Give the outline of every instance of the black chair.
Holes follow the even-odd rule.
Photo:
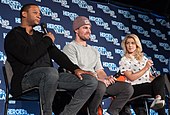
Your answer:
[[[10,100],[19,101],[37,101],[39,102],[40,114],[43,115],[42,105],[41,102],[41,98],[39,94],[39,89],[38,87],[34,87],[26,90],[22,92],[22,94],[16,97],[11,96],[10,93],[10,85],[12,77],[13,74],[12,69],[8,61],[6,61],[4,66],[2,66],[2,70],[3,70],[4,77],[6,88],[6,98],[5,102],[4,115],[7,115],[8,111],[8,105]]]
[[[146,94],[142,94],[142,95],[137,96],[130,99],[128,103],[133,103],[133,101],[140,100],[143,102],[144,102],[145,107],[146,115],[150,115],[150,107],[148,107],[148,103],[149,101],[153,101],[155,99],[151,96],[153,95]]]

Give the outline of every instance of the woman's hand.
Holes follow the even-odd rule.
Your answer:
[[[151,66],[153,66],[153,61],[152,60],[148,60],[146,63],[145,67],[147,70],[150,69]]]

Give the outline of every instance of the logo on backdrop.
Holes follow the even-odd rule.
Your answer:
[[[148,48],[152,48],[154,51],[158,51],[158,50],[157,46],[152,43],[152,41],[148,40],[142,40],[140,41],[148,47]]]
[[[80,8],[87,9],[87,11],[91,13],[95,13],[94,9],[93,11],[93,6],[88,5],[86,1],[82,0],[72,0],[72,4],[73,3],[77,4]]]
[[[161,62],[166,64],[167,66],[168,64],[168,59],[165,58],[164,55],[154,54],[154,57],[160,61]]]
[[[170,22],[165,21],[164,19],[160,19],[156,18],[156,21],[160,23],[161,25],[166,27],[169,28],[170,28]]]
[[[8,109],[8,115],[33,115],[35,114],[28,113],[28,111],[24,109]]]
[[[132,20],[130,21],[137,22],[137,20],[136,20],[134,15],[130,14],[130,12],[128,11],[123,10],[119,9],[118,8],[118,13],[123,15],[124,17],[128,19],[128,18]]]
[[[66,11],[63,10],[63,16],[66,16],[70,18],[72,22],[73,20],[74,22],[74,20],[78,15],[77,14],[72,12]]]
[[[51,17],[51,19],[56,21],[60,21],[60,18],[59,18],[57,13],[56,12],[52,12],[52,10],[50,8],[42,6],[39,6],[41,11],[42,15],[45,16]]]
[[[151,32],[155,34],[157,37],[162,38],[162,40],[167,40],[167,37],[166,39],[165,34],[162,34],[161,31],[153,28],[151,28]]]
[[[68,8],[71,6],[68,5],[66,0],[51,0],[54,2],[61,3],[61,6],[65,6],[63,7]]]
[[[168,43],[163,43],[159,42],[159,46],[163,47],[165,51],[166,50],[169,51],[170,49],[170,47]]]
[[[120,43],[118,43],[118,39],[113,37],[113,35],[109,33],[100,32],[100,37],[102,37],[106,39],[106,41],[111,42],[115,45],[120,46]]]
[[[4,90],[0,89],[0,100],[5,100],[6,96],[6,94]],[[0,79],[0,81],[1,81],[1,80]]]
[[[90,20],[96,23],[96,25],[104,27],[104,29],[109,30],[110,30],[110,28],[108,24],[109,23],[104,22],[102,18],[99,17],[89,16],[89,20]]]
[[[64,35],[64,37],[71,39],[72,39],[72,35],[71,37],[70,32],[69,30],[65,30],[63,26],[62,25],[58,25],[49,23],[47,23],[47,28],[54,30],[55,33],[58,34]]]
[[[1,15],[0,18],[0,23],[2,28],[8,29],[12,29],[12,25],[11,27],[10,24],[9,20],[3,19]]]
[[[93,47],[97,49],[101,55],[106,56],[106,58],[111,59],[115,58],[113,57],[111,52],[106,50],[106,48],[105,47],[93,46]]]
[[[105,62],[103,62],[103,67],[105,67],[109,69],[111,71],[117,72],[119,68],[117,67],[115,63]]]
[[[118,30],[122,30],[126,33],[130,33],[129,28],[130,27],[126,27],[122,22],[112,21],[114,20],[111,21],[112,25],[116,26],[118,29]]]
[[[109,14],[110,14],[111,17],[116,18],[118,16],[116,16],[114,11],[110,10],[111,9],[107,6],[99,4],[97,4],[97,8],[102,9],[104,13]]]
[[[0,61],[5,62],[6,58],[5,54],[1,51],[0,52]]]
[[[9,5],[12,10],[15,10],[20,11],[20,10],[22,6],[18,1],[10,0],[1,0],[1,3]]]
[[[153,24],[153,19],[151,19],[146,15],[138,14],[139,19],[140,18],[145,22],[147,22],[151,25],[155,26],[154,22]]]
[[[90,41],[95,42],[97,43],[98,41],[98,39],[96,39],[96,35],[92,34],[90,36]]]
[[[136,31],[141,34],[142,34],[146,37],[150,37],[150,34],[149,36],[148,31],[144,30],[143,27],[136,25],[132,25],[132,29],[138,30]]]
[[[115,48],[115,53],[121,55],[119,56],[123,56],[124,55],[124,51],[121,49],[119,49]]]

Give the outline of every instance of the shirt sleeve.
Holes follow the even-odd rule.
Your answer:
[[[132,71],[132,69],[130,63],[126,60],[128,59],[124,57],[123,56],[119,62],[119,69],[122,74],[123,74],[124,71]]]
[[[95,67],[95,71],[99,70],[100,69],[104,69],[101,62],[100,55],[99,53],[98,53],[96,66]]]
[[[74,64],[78,65],[77,55],[76,54],[76,50],[73,45],[69,44],[68,44],[64,46],[63,51]]]
[[[80,68],[75,64],[73,63],[72,62],[68,57],[66,54],[61,51],[55,46],[51,46],[49,49],[49,54],[52,59],[54,59],[54,60],[59,66],[68,70],[72,72],[73,74],[75,70]]]

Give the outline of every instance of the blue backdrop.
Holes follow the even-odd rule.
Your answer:
[[[118,69],[118,62],[123,54],[120,44],[125,35],[129,33],[133,33],[138,35],[140,37],[144,51],[146,56],[150,58],[154,61],[154,67],[161,73],[169,73],[170,70],[168,69],[170,53],[170,23],[166,17],[150,12],[146,12],[142,10],[137,9],[128,7],[123,7],[119,5],[111,4],[107,4],[95,2],[84,0],[1,0],[0,5],[0,67],[4,64],[6,57],[3,46],[5,35],[14,27],[20,25],[19,12],[23,4],[32,2],[38,4],[41,10],[42,16],[41,22],[47,23],[47,29],[53,33],[56,38],[55,43],[62,51],[63,46],[74,39],[72,27],[72,23],[75,17],[82,15],[88,17],[92,24],[92,32],[91,39],[88,43],[97,48],[101,55],[101,59],[105,70],[108,75],[115,74]],[[37,111],[36,104],[32,103],[16,102],[11,102],[9,111],[8,112],[9,115],[29,115],[38,114]],[[3,114],[4,107],[5,93],[5,86],[2,71],[2,69],[0,68],[0,115]],[[40,25],[34,29],[41,31]],[[26,105],[32,105],[31,108]]]

